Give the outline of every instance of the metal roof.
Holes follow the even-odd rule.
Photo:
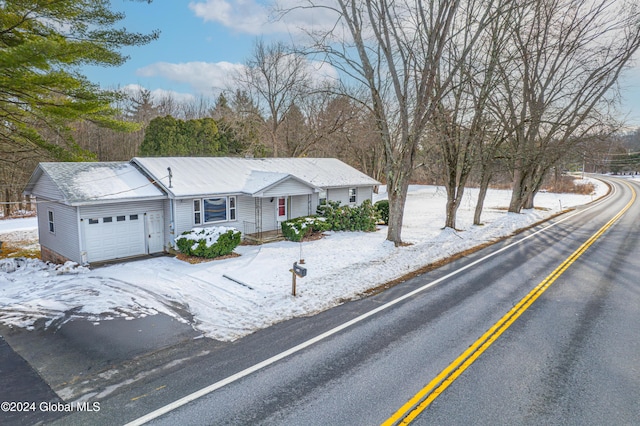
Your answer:
[[[232,194],[237,193],[254,194],[290,176],[315,188],[329,188],[379,185],[379,182],[339,160],[331,158],[259,158],[213,157],[136,157],[130,161],[139,167],[151,177],[160,183],[166,191],[177,197],[185,197],[212,194]],[[170,186],[168,168],[172,169]]]
[[[153,183],[129,162],[43,162],[38,165],[25,189],[25,193],[32,193],[38,181],[43,174],[47,175],[63,196],[65,202],[71,205],[92,204],[100,202],[119,200],[158,199],[166,196]]]

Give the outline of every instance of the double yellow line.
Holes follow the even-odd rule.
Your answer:
[[[584,243],[548,276],[524,297],[518,303],[447,367],[381,425],[385,426],[409,424],[413,420],[423,411],[477,359],[505,331],[530,307],[555,281],[573,263],[603,234],[632,206],[636,199],[636,193],[632,186],[625,182],[632,192],[632,198],[626,206]]]

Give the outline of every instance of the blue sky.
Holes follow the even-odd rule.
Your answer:
[[[141,86],[158,94],[170,93],[177,99],[201,95],[212,97],[217,96],[215,89],[224,88],[228,83],[227,76],[250,55],[253,44],[258,37],[268,41],[274,37],[286,40],[297,38],[297,28],[323,25],[330,19],[321,12],[305,13],[301,11],[291,14],[286,20],[276,21],[269,19],[270,12],[261,0],[155,0],[151,4],[125,0],[113,0],[112,7],[125,12],[128,17],[122,23],[129,31],[148,32],[157,29],[161,31],[159,39],[147,45],[124,50],[130,58],[125,64],[117,68],[87,68],[82,71],[91,81],[109,89]],[[640,126],[640,52],[634,67],[626,73],[621,82],[623,98],[622,112],[628,115],[628,121],[631,125]],[[280,0],[280,4],[296,5],[298,0]]]

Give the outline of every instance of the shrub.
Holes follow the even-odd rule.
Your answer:
[[[378,200],[374,205],[374,207],[380,218],[382,223],[385,225],[388,225],[389,219],[389,201],[387,200]]]
[[[325,219],[326,218],[314,216],[309,216],[303,217],[296,218],[282,222],[281,226],[284,237],[288,240],[297,242],[302,241],[303,238],[315,232],[322,232],[329,229]]]
[[[329,230],[338,231],[365,231],[370,232],[376,230],[376,223],[378,219],[378,215],[370,200],[365,200],[361,205],[352,207],[350,206],[340,206],[340,202],[328,201],[327,204],[322,205],[317,208],[317,213],[321,216],[325,218]]]
[[[213,258],[230,254],[239,245],[241,238],[241,233],[234,228],[222,227],[213,227],[209,228],[195,228],[190,231],[185,232],[175,239],[177,247],[183,254],[207,258]]]

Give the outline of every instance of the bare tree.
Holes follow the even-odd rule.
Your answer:
[[[303,138],[313,142],[306,153],[310,156],[338,158],[377,180],[382,180],[384,175],[383,158],[383,147],[379,132],[376,129],[376,123],[368,109],[364,108],[360,103],[353,101],[350,97],[325,91],[316,93],[322,101],[315,101],[313,111],[309,118],[308,136]]]
[[[185,120],[201,119],[209,116],[212,108],[211,100],[207,97],[201,95],[190,101],[180,102],[178,108],[181,111],[179,117]]]
[[[457,211],[462,201],[467,182],[479,155],[488,155],[488,147],[484,147],[492,133],[491,122],[488,118],[488,104],[490,96],[496,85],[497,75],[496,70],[508,33],[508,21],[513,9],[509,2],[497,5],[503,12],[482,29],[477,41],[468,32],[460,31],[458,43],[451,43],[448,47],[446,57],[442,62],[442,70],[438,77],[445,75],[453,75],[453,82],[439,103],[434,119],[434,136],[436,140],[436,146],[442,158],[444,184],[447,194],[445,227],[455,228]],[[475,42],[475,47],[471,53],[459,58],[469,40]],[[485,179],[489,177],[488,168],[489,163],[484,165],[480,163]],[[464,27],[471,27],[473,22],[463,21],[457,24]],[[480,204],[482,204],[486,189],[481,194]],[[474,19],[471,15],[466,19]]]
[[[533,200],[541,185],[545,175],[579,141],[610,120],[613,103],[616,97],[617,80],[640,45],[640,13],[636,3],[616,0],[539,0],[521,4],[511,26],[512,40],[504,51],[500,69],[502,85],[496,93],[501,97],[494,102],[496,115],[509,135],[509,145],[513,171],[513,189],[509,211],[514,212],[533,207]]]
[[[268,45],[261,40],[257,40],[252,55],[246,62],[244,69],[235,76],[235,83],[241,90],[249,95],[254,102],[261,106],[264,110],[260,117],[266,117],[264,123],[266,132],[269,136],[273,156],[277,157],[279,153],[278,131],[283,120],[289,111],[304,95],[307,91],[309,86],[309,77],[307,64],[305,58],[293,52],[280,42]]]
[[[488,1],[482,2],[455,0],[402,0],[391,2],[384,0],[335,0],[336,7],[310,0],[305,5],[314,8],[323,8],[336,14],[336,24],[331,30],[312,34],[315,52],[321,54],[346,76],[368,92],[367,98],[361,100],[370,110],[384,146],[385,174],[390,205],[390,214],[387,238],[397,246],[402,244],[401,233],[405,201],[418,145],[433,117],[442,94],[451,85],[451,77],[442,76],[438,85],[436,79],[445,47],[453,41],[454,21],[461,12],[475,17],[471,31],[477,30],[485,24],[489,15]],[[465,56],[473,45],[474,35],[461,56]]]

